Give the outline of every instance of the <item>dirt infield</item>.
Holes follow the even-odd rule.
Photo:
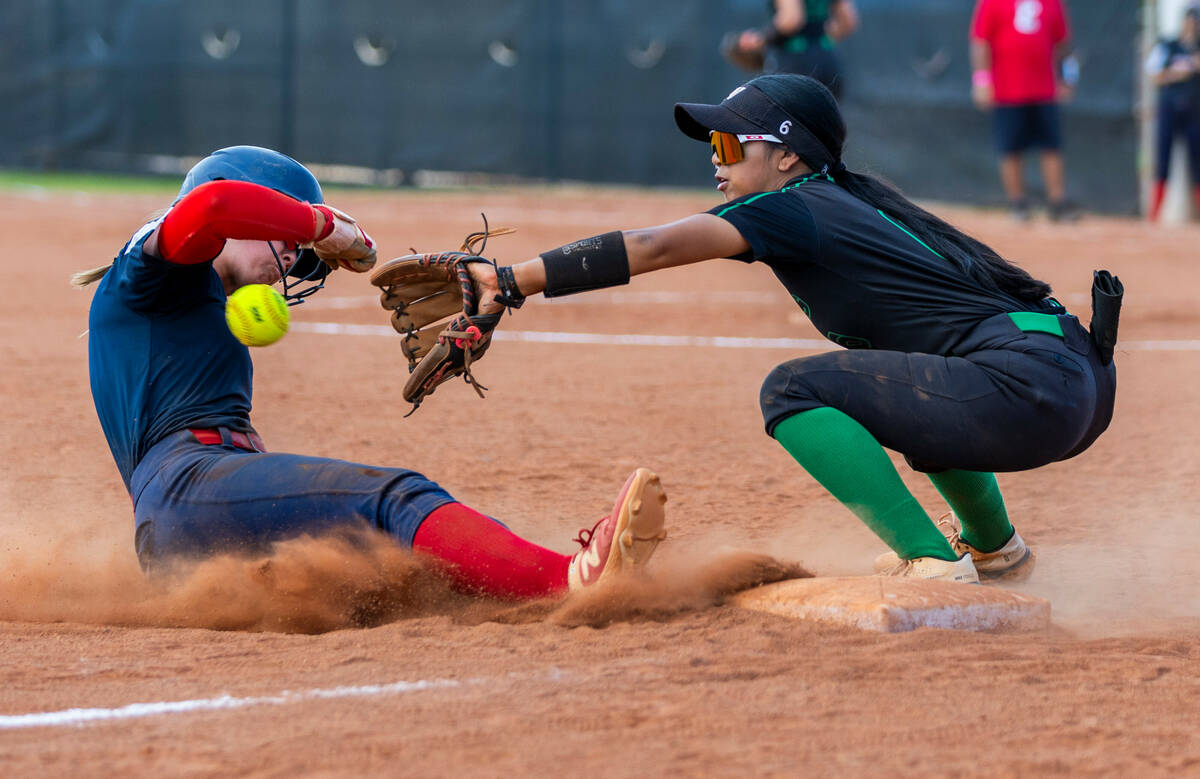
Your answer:
[[[731,590],[788,573],[775,559],[823,574],[864,574],[882,545],[763,435],[756,392],[769,368],[814,346],[765,340],[728,343],[711,338],[814,339],[819,337],[765,268],[721,261],[633,280],[631,286],[555,302],[533,301],[510,319],[477,375],[492,390],[483,402],[463,384],[445,385],[412,418],[397,397],[405,372],[397,342],[372,328],[387,323],[364,279],[340,272],[312,302],[294,310],[295,333],[256,353],[256,424],[270,448],[413,468],[537,542],[566,552],[577,529],[600,518],[629,469],[642,464],[658,469],[668,492],[670,537],[654,560],[652,580],[589,598],[523,606],[471,602],[448,591],[405,552],[382,543],[354,553],[344,539],[292,542],[266,561],[215,560],[166,588],[142,579],[133,551],[131,507],[96,420],[88,389],[85,328],[90,294],[68,288],[69,273],[106,262],[162,197],[0,192],[6,279],[0,343],[4,459],[0,485],[0,773],[7,775],[604,775],[1200,775],[1200,739],[1194,737],[1200,690],[1200,329],[1198,231],[1095,218],[1074,226],[1015,226],[998,214],[940,210],[1055,286],[1059,298],[1084,319],[1092,268],[1108,267],[1126,283],[1116,422],[1091,450],[1075,460],[1000,479],[1013,520],[1040,554],[1037,572],[1019,589],[1052,599],[1055,625],[1044,633],[1006,637],[927,630],[888,636],[803,624],[722,605]],[[588,234],[673,220],[713,204],[710,195],[569,190],[351,194],[330,198],[365,223],[388,255],[455,246],[485,210],[491,223],[519,228],[488,248],[506,262]],[[943,506],[928,481],[902,467],[904,477],[931,513]],[[549,333],[647,336],[572,345]],[[473,435],[444,435],[450,415],[472,426]]]

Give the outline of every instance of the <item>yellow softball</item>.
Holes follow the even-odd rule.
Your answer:
[[[228,327],[238,341],[248,346],[265,346],[277,342],[288,330],[290,318],[289,309],[284,298],[268,284],[251,284],[239,288],[229,296],[226,303],[225,314]]]

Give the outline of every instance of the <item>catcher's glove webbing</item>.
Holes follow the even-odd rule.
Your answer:
[[[382,288],[381,306],[392,313],[391,324],[403,337],[401,348],[408,361],[410,374],[402,393],[405,400],[413,404],[413,411],[440,384],[461,374],[482,398],[484,388],[472,374],[472,364],[483,356],[490,344],[492,332],[500,320],[501,313],[479,314],[477,294],[468,267],[472,263],[495,263],[480,256],[488,237],[514,232],[511,228],[488,229],[485,217],[485,230],[469,234],[458,251],[416,254],[395,258],[383,264],[371,274],[371,283]]]

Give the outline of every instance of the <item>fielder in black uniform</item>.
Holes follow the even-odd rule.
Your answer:
[[[769,73],[790,73],[810,76],[820,81],[840,100],[844,82],[841,66],[835,50],[837,43],[855,32],[858,27],[858,14],[853,0],[768,0],[767,5],[770,21],[764,28],[743,31],[737,40],[737,49],[743,57],[756,54],[762,61],[757,69]],[[735,65],[743,61],[734,57]]]
[[[739,87],[719,105],[676,104],[675,120],[685,135],[712,143],[716,181],[727,202],[707,212],[659,227],[606,234],[565,245],[524,263],[495,269],[478,262],[471,271],[500,304],[514,306],[536,291],[552,296],[626,283],[631,275],[721,257],[768,264],[818,330],[846,349],[784,362],[765,379],[760,398],[767,433],[893,549],[876,566],[895,575],[968,581],[1028,572],[1031,551],[1010,524],[993,472],[1026,470],[1069,458],[1085,450],[1108,426],[1114,406],[1115,370],[1112,359],[1121,284],[1106,272],[1097,272],[1091,333],[1051,297],[1050,287],[873,178],[848,171],[840,159],[846,130],[833,95],[813,78],[768,74]],[[959,522],[938,528],[901,481],[883,447],[903,453],[911,466],[928,474]]]

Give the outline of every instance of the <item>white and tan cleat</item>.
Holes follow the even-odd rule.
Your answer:
[[[969,584],[979,584],[979,576],[969,554],[965,554],[957,560],[949,561],[931,557],[922,557],[900,561],[892,568],[879,575],[886,576],[951,581]]]
[[[603,518],[590,530],[581,530],[576,540],[583,548],[571,558],[568,571],[569,590],[574,591],[591,586],[604,579],[639,569],[650,559],[659,542],[665,538],[665,503],[667,499],[658,476],[647,468],[638,468],[629,476],[618,496],[610,515]]]
[[[989,552],[983,552],[962,540],[960,525],[951,512],[936,520],[937,525],[957,555],[970,555],[980,579],[989,580],[995,579],[1018,580],[1026,578],[1032,573],[1035,556],[1016,530],[1007,542],[999,549]],[[901,560],[896,553],[889,551],[878,556],[874,562],[875,573],[885,573],[899,564]]]

